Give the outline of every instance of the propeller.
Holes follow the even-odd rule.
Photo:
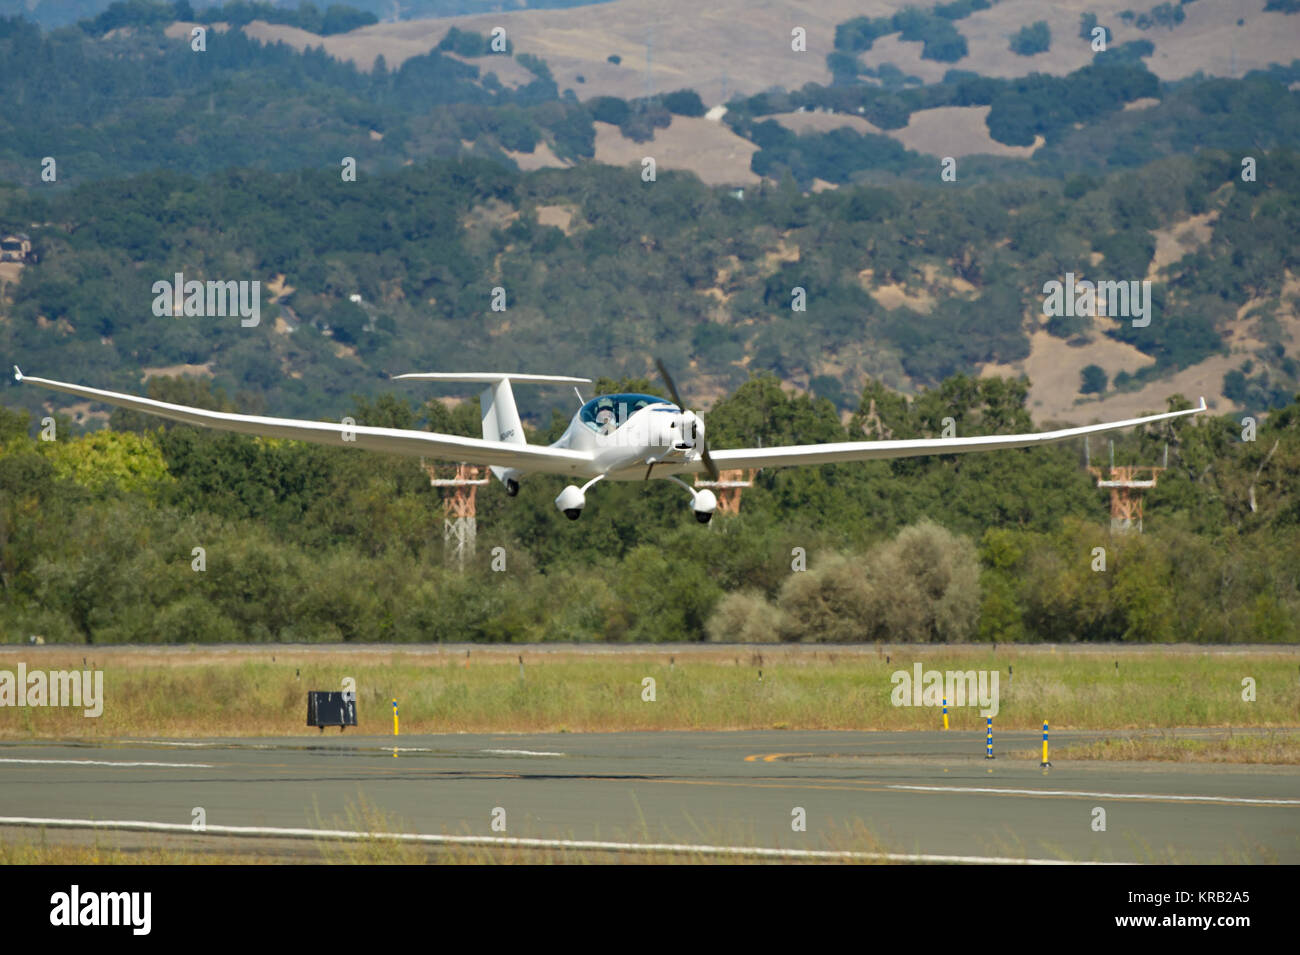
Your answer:
[[[656,367],[668,388],[674,403],[685,412],[686,408],[680,397],[674,381],[667,368],[661,359],[656,358]],[[701,443],[702,459],[707,472],[713,481],[719,481],[719,471],[710,454],[706,437]]]

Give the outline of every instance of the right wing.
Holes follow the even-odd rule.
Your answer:
[[[1137,418],[1046,432],[1006,435],[990,435],[959,438],[920,439],[838,442],[817,445],[777,446],[763,448],[712,450],[711,456],[719,468],[766,468],[797,465],[811,465],[1033,447],[1093,434],[1123,429],[1206,412],[1207,406],[1203,396],[1198,407]],[[694,471],[703,471],[704,464],[695,461]]]
[[[15,365],[15,377],[19,381],[189,424],[263,437],[290,439],[346,448],[350,447],[405,456],[423,456],[443,460],[504,467],[532,473],[581,474],[589,470],[591,459],[587,454],[564,449],[509,443],[430,432],[226,413],[180,405],[62,382],[26,376]]]

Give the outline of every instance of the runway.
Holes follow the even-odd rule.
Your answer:
[[[358,830],[359,810],[383,813],[398,831],[436,843],[451,837],[492,845],[518,839],[601,844],[608,853],[635,852],[640,845],[691,846],[699,853],[781,849],[794,859],[841,851],[902,861],[1300,862],[1300,767],[1185,763],[1069,761],[1069,743],[1118,733],[1054,733],[1052,769],[1005,754],[1037,750],[1039,733],[1002,733],[995,742],[998,759],[985,760],[982,733],[743,731],[369,737],[334,733],[277,739],[0,743],[0,826],[4,836],[72,819],[76,838],[94,838],[89,822],[138,823],[189,833],[200,807],[212,841],[240,834],[278,847],[315,830]],[[1097,808],[1105,811],[1105,830],[1099,830]]]

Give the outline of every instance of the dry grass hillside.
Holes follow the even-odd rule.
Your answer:
[[[808,82],[829,83],[824,55],[832,50],[835,25],[857,16],[885,16],[912,4],[903,0],[820,0],[814,5],[785,0],[717,0],[705,6],[688,0],[663,0],[650,6],[637,0],[618,1],[562,10],[528,10],[378,24],[345,34],[322,38],[295,28],[256,23],[247,28],[253,35],[299,47],[318,46],[367,70],[381,53],[391,68],[434,47],[452,26],[487,34],[496,26],[505,28],[517,51],[543,56],[561,88],[573,88],[581,99],[601,94],[629,97],[687,87],[697,89],[706,102],[716,103],[735,93],[751,94],[776,85],[792,90]],[[1186,20],[1173,28],[1136,29],[1118,18],[1123,9],[1144,10],[1153,4],[1088,0],[1004,0],[955,24],[968,41],[969,55],[952,65],[921,59],[921,44],[899,42],[897,35],[881,38],[860,59],[868,66],[890,63],[930,83],[954,67],[1003,78],[1037,72],[1063,74],[1088,64],[1093,52],[1079,34],[1080,15],[1093,11],[1112,31],[1116,43],[1146,38],[1156,45],[1148,65],[1163,80],[1179,79],[1197,73],[1235,75],[1276,62],[1289,63],[1300,49],[1300,18],[1263,10],[1266,0],[1206,0],[1184,5]],[[1052,35],[1051,50],[1029,58],[1010,53],[1007,42],[1018,29],[1039,19],[1048,22]],[[807,31],[807,52],[791,51],[791,30],[799,25]],[[503,57],[494,69],[505,83],[513,80]],[[653,44],[648,83],[646,56],[648,39]],[[606,61],[613,53],[622,58],[620,66]]]

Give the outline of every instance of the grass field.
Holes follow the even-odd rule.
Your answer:
[[[920,662],[926,670],[997,670],[1000,729],[1034,729],[1049,719],[1054,730],[1195,727],[1285,728],[1300,722],[1300,651],[1295,648],[1006,648],[638,647],[308,648],[269,646],[173,648],[0,648],[0,670],[102,669],[105,703],[98,719],[70,707],[0,707],[0,738],[217,737],[304,734],[307,690],[340,690],[347,676],[356,682],[359,722],[356,733],[391,734],[393,698],[399,701],[402,733],[766,729],[916,730],[940,727],[938,708],[893,705],[891,674]],[[976,706],[949,709],[953,729],[978,729],[984,724]],[[1254,680],[1256,700],[1243,701],[1243,680]],[[645,700],[647,678],[654,681],[654,701]],[[1294,755],[1295,740],[1277,745]]]

